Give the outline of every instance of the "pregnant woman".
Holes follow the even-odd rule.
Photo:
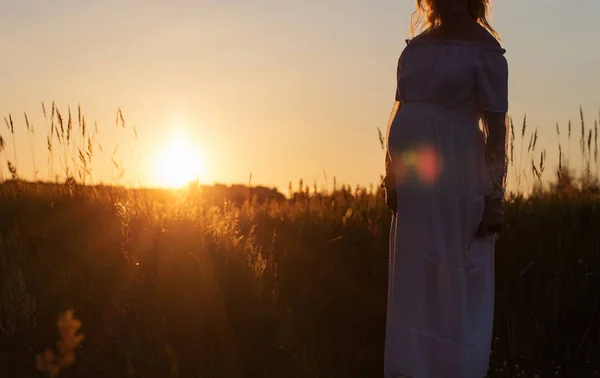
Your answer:
[[[508,65],[496,33],[487,20],[489,0],[417,0],[417,20],[411,25],[413,32],[419,25],[422,32],[407,43],[398,60],[396,101],[388,124],[385,186],[387,203],[394,213],[390,244],[388,304],[385,349],[385,378],[401,377],[418,378],[481,378],[486,376],[491,346],[494,308],[494,250],[495,236],[503,222],[502,204],[506,177],[506,116],[508,105]]]

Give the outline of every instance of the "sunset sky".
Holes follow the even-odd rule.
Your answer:
[[[324,187],[326,171],[329,186],[334,175],[339,182],[355,185],[377,184],[383,169],[383,156],[377,136],[377,127],[384,131],[393,99],[397,58],[405,46],[413,0],[248,0],[144,1],[19,0],[0,3],[0,115],[12,114],[17,130],[17,165],[21,176],[32,178],[32,154],[42,178],[49,174],[46,145],[47,126],[42,116],[41,101],[49,108],[53,100],[65,116],[69,104],[75,112],[80,103],[90,128],[96,120],[104,153],[94,151],[93,181],[111,182],[111,154],[118,143],[116,158],[128,170],[122,182],[146,185],[167,185],[163,176],[171,171],[164,161],[178,161],[168,151],[178,151],[183,144],[193,151],[204,182],[246,183],[251,172],[253,183],[279,187],[285,191],[290,180],[295,184],[301,179]],[[510,66],[510,113],[519,125],[526,111],[529,125],[540,129],[540,144],[548,148],[549,165],[553,168],[557,153],[556,122],[565,130],[568,119],[574,120],[578,132],[578,107],[582,104],[589,126],[598,116],[600,105],[600,3],[596,0],[506,0],[494,2],[493,24],[501,35]],[[32,153],[23,117],[26,110],[35,127]],[[4,125],[0,130],[7,143],[6,158],[14,161],[12,141]],[[120,106],[127,123],[125,128],[115,128],[115,114]],[[180,138],[180,144],[170,144],[173,138]],[[140,137],[134,138],[133,125]],[[577,150],[577,137],[571,147]],[[0,156],[6,176],[4,157]]]

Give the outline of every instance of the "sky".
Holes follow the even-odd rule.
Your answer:
[[[97,123],[91,181],[156,186],[169,184],[176,172],[199,174],[201,182],[247,183],[252,173],[252,183],[286,189],[289,182],[331,187],[333,179],[348,185],[377,185],[383,170],[383,156],[376,128],[385,131],[395,89],[396,62],[405,45],[414,4],[412,0],[188,0],[184,1],[130,0],[21,0],[0,2],[0,115],[14,117],[16,145],[6,127],[0,125],[7,147],[1,159],[4,178],[7,174],[4,158],[16,163],[20,176],[32,179],[35,166],[41,179],[60,172],[61,152],[55,145],[52,170],[48,162],[47,140],[48,126],[43,116],[41,102],[49,109],[53,100],[65,118],[69,105],[75,117],[80,104],[90,130]],[[563,152],[567,152],[565,135],[568,119],[574,122],[574,136],[579,129],[579,106],[583,106],[587,126],[592,125],[600,110],[600,26],[596,19],[600,6],[597,0],[577,0],[577,7],[569,0],[505,0],[493,2],[492,24],[500,34],[509,64],[509,112],[519,126],[525,114],[530,128],[539,127],[539,146],[547,148],[547,167],[555,167],[557,156],[556,122],[562,128]],[[115,126],[115,115],[120,107],[126,122],[125,128]],[[575,162],[579,162],[577,137],[570,146]],[[126,169],[122,178],[118,178],[112,159]],[[27,133],[23,112],[34,126],[35,134]],[[181,159],[197,162],[193,168],[186,163],[175,169]],[[79,135],[73,143],[82,143]]]

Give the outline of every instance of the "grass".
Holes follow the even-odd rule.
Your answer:
[[[193,185],[179,192],[90,185],[94,143],[81,118],[80,138],[74,138],[74,116],[63,117],[54,106],[49,113],[48,162],[59,156],[62,177],[59,183],[26,182],[19,179],[16,158],[8,159],[5,148],[0,151],[5,166],[12,167],[0,188],[0,366],[5,377],[67,376],[88,377],[374,377],[382,374],[390,216],[379,190],[336,185],[335,191],[321,192],[299,185],[287,199],[257,188],[216,189]],[[582,120],[581,157],[582,179],[574,180],[562,155],[552,182],[542,186],[546,153],[536,150],[537,132],[526,133],[526,120],[518,133],[512,126],[511,149],[522,148],[524,153],[511,156],[511,172],[527,172],[533,190],[529,196],[514,194],[505,205],[509,225],[497,240],[495,335],[489,377],[594,377],[600,369],[600,254],[599,250],[600,202],[596,181],[597,151],[593,144],[598,128],[587,130]],[[14,121],[11,115],[6,120],[14,149]],[[121,113],[116,122],[126,125]],[[49,349],[59,339],[56,352]],[[532,159],[528,169],[522,162]]]

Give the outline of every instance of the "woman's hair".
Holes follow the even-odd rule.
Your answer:
[[[445,0],[416,0],[416,9],[411,18],[411,23],[410,32],[413,37],[417,28],[421,31],[425,29],[431,29],[438,27],[442,24],[442,15],[439,6],[439,2]],[[496,39],[500,39],[498,34],[490,24],[487,17],[491,7],[491,0],[469,0],[467,6],[468,12],[478,23],[492,34]]]

